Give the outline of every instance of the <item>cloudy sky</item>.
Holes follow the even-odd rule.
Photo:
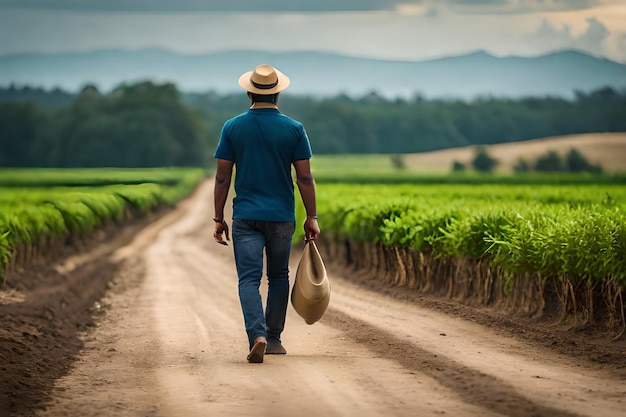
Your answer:
[[[15,0],[0,0],[0,55],[27,52],[70,52],[109,48],[127,48],[160,47],[186,53],[201,53],[233,49],[260,49],[272,51],[313,50],[331,51],[350,55],[403,60],[420,60],[482,50],[498,55],[536,55],[560,49],[579,49],[626,64],[626,0],[318,0]]]

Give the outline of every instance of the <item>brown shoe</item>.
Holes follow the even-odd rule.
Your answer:
[[[268,354],[286,354],[287,352],[283,345],[277,340],[269,337],[267,347],[265,353]]]
[[[265,351],[266,350],[267,342],[266,338],[262,336],[258,336],[254,341],[253,345],[247,358],[249,363],[263,363]]]

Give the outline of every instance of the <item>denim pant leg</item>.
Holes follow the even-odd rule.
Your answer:
[[[289,297],[289,262],[292,239],[295,229],[295,223],[279,222],[281,223],[266,223],[266,241],[267,273],[269,285],[265,317],[268,337],[281,341],[280,337],[285,325],[285,320]]]
[[[263,254],[265,243],[264,233],[253,226],[253,222],[248,222],[244,220],[233,219],[232,228],[232,237],[236,267],[239,279],[238,284],[239,297],[244,318],[245,329],[251,346],[255,338],[262,336],[267,337],[262,301],[259,288],[263,272]]]

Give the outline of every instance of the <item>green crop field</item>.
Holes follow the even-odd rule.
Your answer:
[[[554,292],[558,298],[564,315],[584,316],[583,322],[591,320],[595,310],[608,311],[606,318],[599,318],[612,326],[619,322],[623,333],[625,323],[622,295],[626,282],[626,184],[624,175],[557,174],[493,175],[470,173],[454,175],[421,174],[392,167],[388,160],[380,156],[352,157],[343,162],[340,158],[319,157],[313,166],[317,185],[318,215],[322,234],[320,243],[328,249],[328,256],[353,268],[372,272],[382,279],[401,285],[421,287],[430,292],[444,281],[449,295],[457,291],[489,293],[482,302],[522,291],[513,297],[524,303],[525,311],[539,311],[545,306],[547,293]],[[304,216],[302,205],[297,205],[299,220]]]
[[[562,274],[582,279],[612,278],[626,285],[626,187],[619,185],[586,185],[582,186],[560,185],[463,185],[453,184],[426,185],[404,184],[391,185],[323,184],[318,185],[318,206],[319,220],[326,233],[340,235],[358,241],[405,246],[440,257],[469,257],[477,259],[487,259],[505,272],[520,273]]]
[[[315,157],[312,163],[318,188],[318,216],[324,233],[377,244],[405,246],[440,257],[467,257],[485,259],[508,273],[545,273],[570,275],[576,279],[614,279],[626,285],[626,178],[622,175],[563,174],[538,174],[496,175],[469,173],[455,175],[421,174],[392,167],[389,155],[350,156],[343,158],[336,156]],[[298,205],[299,218],[303,218],[303,207]]]
[[[0,170],[0,282],[7,267],[28,265],[34,258],[56,252],[70,240],[85,237],[101,226],[109,222],[120,223],[131,218],[144,215],[161,207],[173,204],[190,193],[205,173],[199,169],[32,169],[28,170]]]

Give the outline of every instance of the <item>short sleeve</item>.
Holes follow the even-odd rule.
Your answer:
[[[304,128],[300,123],[299,128],[299,135],[293,155],[292,162],[300,160],[310,159],[312,156],[312,152],[308,136]]]
[[[228,122],[224,124],[222,129],[219,142],[213,158],[226,160],[234,162],[234,151],[229,137],[230,127],[230,123]]]

